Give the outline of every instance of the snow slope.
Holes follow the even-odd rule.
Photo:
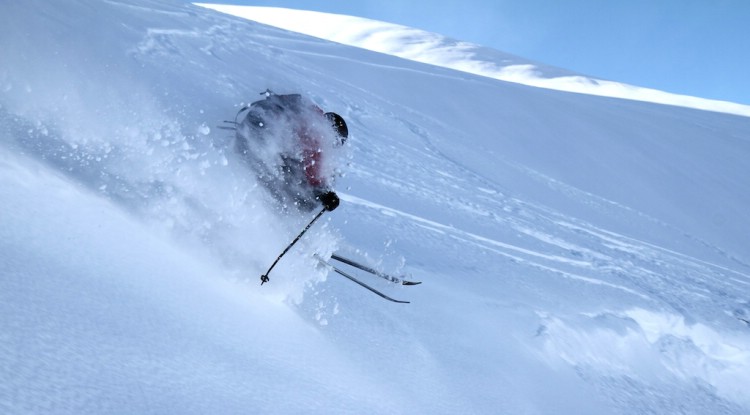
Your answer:
[[[729,102],[677,94],[625,84],[610,80],[604,80],[545,65],[468,42],[460,41],[437,34],[405,26],[352,16],[270,7],[245,6],[200,3],[201,6],[289,30],[345,44],[392,55],[502,80],[557,90],[659,103],[750,116],[750,106]]]
[[[750,238],[748,234],[750,119],[734,115],[530,87],[402,59],[312,38],[177,2],[157,0],[51,2],[34,0],[5,4],[0,19],[0,351],[0,412],[9,414],[154,413],[525,413],[529,414],[748,413],[746,386],[750,380]],[[266,195],[232,151],[231,136],[216,127],[267,88],[281,93],[300,92],[347,119],[351,133],[351,162],[338,185],[343,204],[312,229],[274,271],[269,283],[260,288],[258,277],[310,218],[275,213]],[[392,304],[317,266],[310,255],[338,251],[395,274],[405,273],[425,283],[415,287],[395,287],[358,272],[358,277],[410,305]]]

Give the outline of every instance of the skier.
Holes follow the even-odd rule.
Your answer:
[[[284,210],[291,204],[302,212],[310,211],[320,204],[328,211],[334,210],[339,204],[339,199],[332,187],[336,171],[334,151],[345,143],[348,137],[348,128],[342,117],[332,112],[325,112],[309,100],[298,94],[278,95],[266,90],[264,99],[254,102],[237,114],[248,111],[243,120],[236,124],[235,150],[246,160],[255,171],[260,181],[280,203]]]
[[[265,273],[260,275],[261,286],[270,281],[269,275],[279,262],[325,212],[335,210],[340,200],[332,188],[336,170],[334,153],[345,143],[348,137],[347,125],[341,116],[332,112],[325,112],[309,100],[298,94],[278,95],[266,90],[264,99],[254,102],[239,111],[236,118],[247,111],[242,120],[233,122],[236,133],[235,149],[256,173],[260,181],[282,205],[283,210],[291,204],[301,211],[310,211],[320,204],[322,208],[316,215],[273,261]],[[416,285],[420,282],[392,276],[352,260],[333,254],[331,259],[372,274],[391,282],[403,285]],[[372,287],[315,253],[314,256],[321,264],[383,298],[396,303],[408,303],[408,301],[397,300]]]

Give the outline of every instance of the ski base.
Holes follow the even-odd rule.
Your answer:
[[[328,267],[335,272],[356,283],[364,288],[385,299],[396,303],[400,303],[409,304],[409,301],[398,300],[391,297],[366,284],[349,274],[335,266],[318,255],[314,253],[314,257],[322,264]]]

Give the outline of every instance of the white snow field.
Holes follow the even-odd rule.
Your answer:
[[[750,219],[750,118],[719,112],[559,91],[502,81],[317,39],[177,1],[161,0],[4,1],[0,15],[0,414],[746,414],[750,412]],[[216,128],[268,88],[279,93],[301,93],[347,120],[351,134],[345,175],[336,184],[343,204],[314,225],[273,271],[270,282],[260,287],[259,276],[312,217],[280,213],[233,150],[232,132]],[[316,264],[313,254],[328,256],[335,251],[387,272],[424,282],[414,287],[396,286],[348,267],[362,281],[407,304],[390,303]]]

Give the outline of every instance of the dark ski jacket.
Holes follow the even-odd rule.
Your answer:
[[[333,128],[338,144],[343,144],[348,136],[348,132],[345,121],[335,113],[327,113],[309,100],[305,99],[299,94],[288,94],[284,95],[268,94],[265,99],[254,102],[247,108],[247,114],[237,128],[236,149],[242,154],[259,170],[259,176],[276,197],[290,201],[308,211],[321,194],[331,193],[333,184],[332,167],[324,165],[327,161],[323,153],[328,146],[323,142],[325,138],[320,129],[323,126]],[[268,137],[275,124],[284,126],[283,139],[290,135],[294,141],[293,150],[279,153],[275,165],[269,165],[269,161],[254,157],[255,147],[269,144],[265,140],[277,140],[282,137]],[[282,172],[282,177],[278,176],[278,171]]]

